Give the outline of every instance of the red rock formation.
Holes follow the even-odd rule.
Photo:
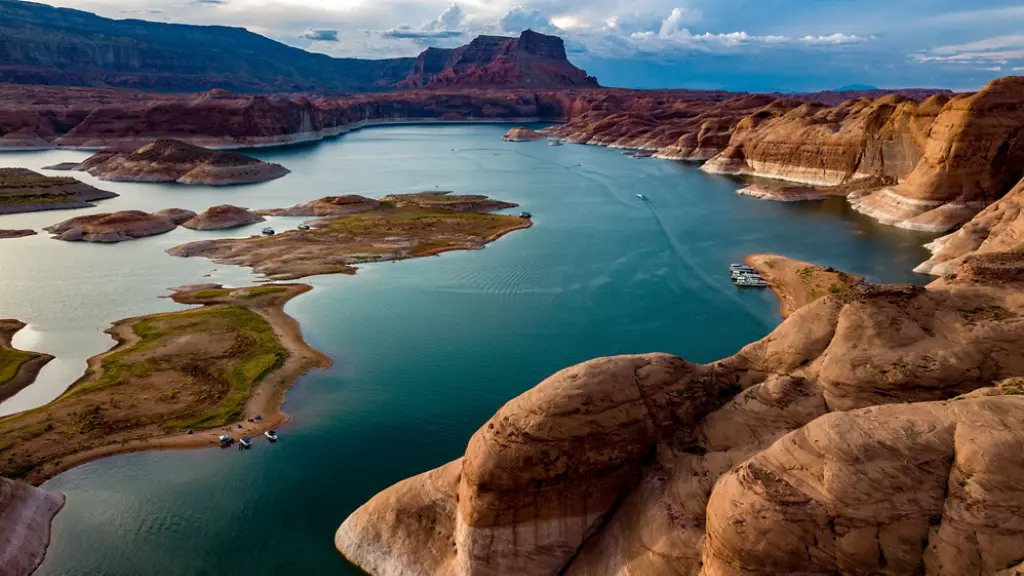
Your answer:
[[[171,231],[181,223],[196,216],[194,212],[178,209],[170,209],[150,214],[135,210],[120,211],[110,214],[93,214],[70,219],[46,228],[57,239],[69,241],[77,241],[113,243],[165,233]]]
[[[89,173],[103,180],[151,182],[175,182],[183,184],[214,185],[230,185],[262,182],[282,177],[290,172],[279,164],[263,162],[240,153],[210,150],[176,140],[160,139],[132,151],[102,150],[84,161],[82,165]]]
[[[479,36],[467,45],[453,49],[429,48],[418,57],[411,74],[398,86],[408,88],[429,88],[452,87],[477,88],[511,87],[541,89],[572,87],[598,87],[597,80],[569,63],[561,38],[526,30],[517,38],[493,36]]]
[[[182,222],[181,226],[196,230],[217,230],[234,228],[264,221],[264,217],[251,212],[244,208],[231,205],[219,205],[211,208]]]
[[[286,216],[307,216],[330,217],[372,210],[380,206],[380,201],[358,195],[344,195],[327,197],[294,206],[289,208],[262,210],[254,212],[261,215]]]

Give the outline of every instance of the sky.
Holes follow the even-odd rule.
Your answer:
[[[527,28],[563,37],[571,60],[608,86],[766,91],[814,91],[861,84],[882,87],[937,87],[973,91],[995,77],[1024,74],[1024,2],[995,0],[458,0],[216,0],[48,0],[50,4],[90,11],[108,17],[199,24],[239,26],[293,46],[337,56],[372,58],[414,56],[428,46],[455,47],[480,34],[514,35]]]

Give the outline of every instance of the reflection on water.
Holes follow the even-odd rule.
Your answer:
[[[109,185],[123,196],[101,205],[101,209],[186,207],[195,210],[226,202],[257,208],[282,206],[333,194],[358,193],[372,196],[437,188],[484,194],[519,203],[534,215],[534,228],[509,235],[483,250],[365,267],[354,277],[314,277],[315,290],[289,303],[287,311],[298,319],[309,342],[337,361],[329,371],[307,375],[289,394],[286,409],[296,417],[275,445],[259,443],[249,452],[209,450],[124,455],[87,464],[50,481],[47,487],[68,493],[67,505],[55,523],[53,545],[39,574],[252,574],[353,572],[332,548],[333,530],[354,508],[391,483],[459,457],[471,433],[506,401],[562,367],[600,355],[661,351],[703,362],[726,356],[778,324],[778,302],[768,291],[738,290],[728,280],[727,266],[751,252],[776,252],[861,274],[874,281],[928,281],[909,270],[929,255],[920,246],[932,236],[879,226],[847,209],[842,200],[792,204],[770,203],[734,194],[736,183],[683,164],[629,157],[594,147],[501,142],[502,126],[405,126],[362,131],[319,145],[255,151],[258,157],[287,165],[293,172],[286,178],[257,186],[221,189],[129,184]],[[0,304],[3,314],[31,322],[34,331],[22,336],[38,348],[78,350],[80,360],[109,344],[98,331],[118,318],[172,307],[156,297],[168,286],[212,279],[244,283],[244,271],[163,255],[164,248],[204,234],[180,230],[112,248],[62,243],[43,238],[9,241],[0,253]],[[52,152],[0,156],[1,163],[40,166],[81,154]],[[49,224],[67,215],[0,217],[0,227],[19,227],[18,220]]]

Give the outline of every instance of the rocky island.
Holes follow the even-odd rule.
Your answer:
[[[927,286],[859,284],[859,278],[769,255],[754,255],[748,260],[772,282],[789,316],[772,334],[717,362],[701,366],[664,353],[600,358],[561,371],[505,405],[473,435],[462,458],[386,489],[349,516],[337,530],[334,543],[342,554],[369,573],[505,574],[512,573],[703,575],[833,573],[1013,574],[1024,569],[1024,493],[1017,480],[1024,469],[1024,430],[1018,424],[1024,413],[1024,247],[1015,231],[1016,214],[1007,205],[980,216],[969,237],[988,234],[986,242],[958,241],[956,269]]]
[[[502,138],[502,141],[517,142],[543,140],[547,138],[546,135],[537,131],[522,127],[517,127],[509,130]]]
[[[331,361],[305,344],[296,323],[281,310],[286,302],[311,288],[306,285],[268,285],[257,287],[232,289],[216,286],[185,289],[172,295],[176,302],[202,307],[117,321],[108,331],[118,343],[112,350],[90,359],[85,375],[56,400],[40,408],[0,418],[0,476],[23,479],[36,484],[78,464],[107,455],[147,449],[216,446],[223,431],[197,432],[228,426],[231,433],[255,435],[284,423],[286,416],[279,409],[285,393],[296,379],[315,367],[326,367]]]
[[[327,217],[338,216],[380,208],[380,201],[358,195],[345,195],[343,196],[331,196],[304,203],[288,208],[255,211],[260,215],[283,216],[308,216]]]
[[[15,229],[11,230],[5,229],[0,229],[0,239],[13,239],[36,235],[37,231],[30,229]]]
[[[226,185],[256,183],[280,178],[290,172],[279,164],[269,163],[235,152],[212,150],[172,139],[161,139],[132,151],[122,152],[115,149],[101,150],[78,165],[68,164],[55,165],[50,169],[77,169],[84,170],[102,180],[146,182],[172,182],[197,185]]]
[[[217,230],[234,228],[265,221],[263,216],[253,213],[244,208],[230,205],[219,205],[211,208],[182,222],[181,226],[196,230]]]
[[[273,235],[236,239],[202,240],[171,248],[168,254],[184,257],[207,257],[218,263],[246,266],[272,280],[290,280],[313,275],[341,273],[353,274],[360,263],[398,260],[434,255],[451,250],[478,249],[512,231],[531,226],[528,218],[488,213],[516,205],[476,195],[456,195],[445,192],[425,192],[416,194],[388,195],[378,201],[356,196],[330,198],[271,213],[298,215],[325,215],[314,223],[310,230],[292,230]]]
[[[48,354],[19,350],[12,346],[12,340],[15,334],[27,325],[23,322],[12,319],[0,319],[0,403],[34,382],[40,370],[54,357]]]
[[[117,197],[114,193],[101,190],[72,178],[66,177],[49,177],[27,169],[19,168],[0,168],[0,214],[8,214],[48,210],[91,207],[93,201]]]
[[[133,210],[88,215],[76,217],[45,228],[54,238],[67,241],[114,243],[166,233],[176,228],[180,224],[197,216],[194,212],[178,209],[168,209],[152,213]]]

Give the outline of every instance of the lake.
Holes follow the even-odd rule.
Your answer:
[[[257,209],[287,206],[324,196],[355,193],[369,196],[437,189],[482,194],[518,203],[534,215],[534,228],[512,233],[479,251],[447,253],[437,257],[363,266],[357,275],[307,278],[315,288],[285,308],[300,322],[308,342],[336,360],[331,370],[307,374],[290,392],[284,409],[295,417],[274,446],[260,441],[248,452],[209,450],[129,454],[92,462],[54,478],[44,486],[67,494],[67,505],[55,520],[52,546],[38,574],[172,575],[179,574],[299,574],[356,573],[333,548],[334,531],[350,512],[389,484],[460,457],[471,434],[502,404],[559,369],[597,356],[660,351],[700,362],[716,360],[767,334],[780,322],[778,302],[769,291],[733,287],[727,267],[752,252],[772,252],[835,267],[880,282],[929,282],[910,270],[930,255],[921,246],[935,236],[884,226],[853,212],[842,199],[790,204],[766,202],[735,194],[736,181],[702,173],[694,165],[628,157],[619,151],[593,147],[500,142],[507,126],[491,125],[374,127],[318,144],[251,151],[254,156],[286,165],[293,174],[265,184],[224,188],[101,182],[78,172],[75,176],[122,195],[86,211],[0,216],[0,228],[39,228],[75,215],[121,209],[204,208],[225,202]],[[240,286],[254,280],[247,270],[165,255],[165,248],[196,239],[258,233],[261,224],[227,233],[183,230],[113,246],[58,242],[44,236],[0,241],[0,315],[30,322],[15,344],[58,355],[36,384],[0,406],[0,415],[41,404],[57,396],[81,373],[86,358],[113,344],[101,331],[119,318],[180,308],[162,297],[169,286],[211,281]],[[0,153],[0,165],[34,168],[87,156],[82,151]],[[280,218],[269,224],[281,230],[302,220]]]

